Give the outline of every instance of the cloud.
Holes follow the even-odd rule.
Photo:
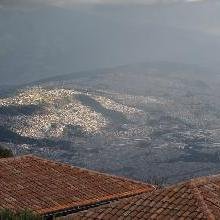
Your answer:
[[[156,4],[166,4],[179,3],[192,2],[196,2],[209,1],[207,0],[46,0],[51,4],[62,5],[69,4],[67,5],[76,4],[113,4],[143,4],[147,5]]]
[[[45,5],[64,6],[78,5],[89,4],[103,5],[106,4],[132,4],[138,5],[139,4],[147,5],[160,4],[168,4],[179,3],[194,2],[211,1],[213,0],[0,0],[0,5],[3,6],[30,6]]]

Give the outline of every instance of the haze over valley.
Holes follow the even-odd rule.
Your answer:
[[[78,1],[72,0],[66,1],[14,0],[1,0],[0,5],[0,53],[1,85],[23,84],[51,76],[60,75],[87,70],[91,70],[122,65],[144,62],[155,62],[166,61],[175,63],[192,64],[210,69],[219,71],[220,36],[219,25],[220,17],[219,13],[220,7],[219,2],[214,0],[196,1],[156,1],[152,0],[130,1],[135,4],[128,4],[127,0],[122,0],[120,4],[115,4],[115,0],[103,1]]]
[[[204,175],[217,172],[220,165],[219,147],[220,143],[219,136],[219,98],[218,94],[219,88],[219,75],[213,72],[208,78],[207,69],[196,68],[196,66],[163,62],[159,63],[145,63],[111,68],[88,72],[83,72],[51,78],[31,84],[18,90],[5,92],[0,99],[1,133],[0,141],[6,143],[18,154],[25,154],[29,153],[48,157],[80,166],[147,181],[156,178],[166,180],[167,183],[177,181],[199,175]],[[194,73],[199,74],[199,79],[195,77]]]

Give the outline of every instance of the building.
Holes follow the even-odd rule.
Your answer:
[[[148,220],[152,219],[161,220],[193,220],[204,219],[211,220],[220,220],[220,175],[216,175],[218,176],[203,177],[174,185],[161,189],[155,191],[149,192],[123,199],[104,205],[71,215],[64,218],[59,218],[59,220],[93,220],[97,219],[108,220],[115,220],[119,219],[130,220],[140,220],[144,219]]]
[[[154,190],[155,190],[155,186],[127,179],[100,173],[56,162],[43,159],[33,156],[22,156],[12,158],[0,159],[0,208],[9,209],[16,212],[24,209],[28,209],[42,215],[47,219],[49,219],[53,216],[61,216],[80,211],[105,204],[111,201],[136,195]]]
[[[131,220],[153,219],[160,220],[181,220],[186,219],[190,220],[205,219],[209,220],[220,219],[220,175],[204,177],[194,179],[160,189],[148,184],[84,169],[56,162],[43,159],[33,156],[22,156],[18,157],[5,159],[0,159],[0,208],[10,209],[15,212],[25,209],[29,209],[41,215],[46,219],[67,220],[116,220],[120,219]]]

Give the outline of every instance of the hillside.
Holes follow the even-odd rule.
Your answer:
[[[77,73],[57,77],[37,82],[16,90],[12,93],[1,94],[0,105],[0,141],[5,143],[17,154],[31,153],[56,159],[76,165],[142,180],[159,179],[168,182],[174,182],[200,175],[205,175],[217,172],[220,167],[219,140],[220,128],[220,114],[219,85],[218,81],[219,75],[207,69],[192,65],[178,64],[164,62],[162,63],[150,63],[131,65],[94,71]]]

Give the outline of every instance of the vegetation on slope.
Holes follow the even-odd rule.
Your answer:
[[[42,220],[43,218],[41,216],[37,215],[30,211],[26,210],[22,211],[18,213],[15,213],[9,210],[5,209],[6,210],[0,210],[0,220]]]
[[[14,157],[13,156],[13,152],[9,149],[6,148],[2,145],[0,145],[0,158]]]

